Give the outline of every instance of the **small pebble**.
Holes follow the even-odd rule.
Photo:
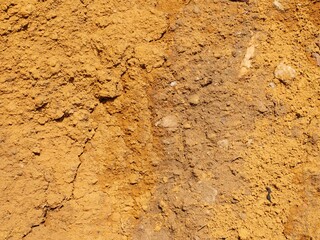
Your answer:
[[[21,16],[26,18],[27,17],[35,10],[35,6],[31,4],[27,4],[26,6],[21,7],[20,11],[19,12],[19,13]]]
[[[220,59],[222,56],[222,54],[217,52],[213,54],[214,57],[218,59]]]
[[[281,81],[281,82],[285,84],[289,84],[291,80],[295,79],[297,75],[295,69],[290,66],[283,63],[280,63],[276,68],[274,73],[275,77]]]
[[[43,125],[49,120],[45,117],[41,117],[37,120],[40,125]]]
[[[192,95],[188,97],[190,98],[188,100],[191,105],[198,105],[200,101],[200,99],[199,95],[195,94]]]
[[[268,109],[265,104],[261,101],[260,100],[257,104],[257,108],[258,112],[263,113],[267,112],[268,110]]]
[[[164,182],[162,183],[167,183],[168,181],[168,177],[163,177],[162,181]]]
[[[63,118],[65,114],[62,110],[57,110],[52,116],[53,119],[57,120]]]
[[[285,11],[285,9],[279,0],[275,0],[273,3],[273,4],[277,10],[281,11]]]
[[[197,6],[195,6],[193,10],[193,11],[195,14],[199,14],[200,12],[200,8]]]
[[[173,87],[177,85],[177,83],[178,82],[174,81],[170,83],[170,86]]]
[[[117,97],[121,95],[120,91],[119,91],[116,89],[103,89],[99,91],[97,95],[99,99],[100,98],[108,98],[112,99]]]
[[[253,144],[253,139],[248,139],[247,144],[247,146],[249,146]]]
[[[34,147],[32,150],[33,153],[38,156],[39,154],[40,156],[41,151],[42,150],[38,147]]]
[[[277,87],[276,86],[274,82],[270,82],[269,85],[269,87],[273,88]]]
[[[247,229],[242,228],[238,230],[239,239],[243,240],[248,239],[248,238],[250,235]]]
[[[320,66],[320,54],[318,53],[312,53],[312,56],[316,61],[317,66]]]
[[[48,65],[52,67],[55,67],[58,63],[58,58],[57,58],[53,56],[54,57],[50,57],[47,61]]]
[[[129,183],[132,185],[137,184],[139,179],[139,175],[135,174],[130,174],[128,178],[129,178]]]
[[[216,134],[214,133],[208,133],[207,136],[208,139],[212,141],[215,141],[216,139]]]
[[[229,145],[229,141],[226,139],[224,139],[219,141],[218,140],[217,145],[220,147],[226,149],[228,149]]]
[[[165,128],[176,128],[178,125],[178,121],[176,116],[172,115],[169,115],[164,117],[154,125]]]
[[[190,129],[192,127],[190,123],[184,123],[183,126],[184,129]]]
[[[242,66],[248,68],[250,68],[252,64],[251,65],[251,60],[254,56],[255,52],[255,47],[256,46],[252,45],[251,46],[247,48],[245,57],[244,58],[242,62]]]

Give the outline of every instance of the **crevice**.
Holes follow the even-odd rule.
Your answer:
[[[116,97],[100,97],[98,98],[100,103],[104,104],[108,102],[112,102],[119,96],[114,96]]]
[[[42,225],[45,223],[46,219],[47,210],[45,209],[44,208],[44,213],[43,213],[44,215],[40,222],[37,224],[33,224],[28,232],[23,235],[22,238],[23,239],[33,232],[33,229]]]
[[[36,224],[33,224],[28,232],[23,235],[22,238],[23,239],[33,232],[33,229],[41,226],[46,222],[47,218],[48,212],[58,210],[62,208],[63,206],[63,201],[64,203],[65,199],[63,199],[60,204],[59,204],[55,207],[45,206],[41,209],[43,209],[43,214],[42,218],[40,222]]]
[[[74,199],[75,199],[74,195],[75,183],[76,182],[79,170],[82,164],[81,156],[82,158],[82,156],[85,152],[86,147],[87,145],[94,137],[98,128],[97,126],[96,128],[94,128],[92,136],[87,138],[83,146],[81,153],[78,155],[79,163],[75,171],[74,177],[70,183],[73,184],[72,188],[72,192],[70,198],[67,200]]]
[[[32,233],[33,229],[42,225],[43,223],[44,225],[45,219],[41,219],[43,220],[38,224],[35,224],[31,226],[30,230],[22,236],[22,240],[23,239],[28,236],[28,235]]]
[[[75,171],[74,177],[72,181],[71,180],[71,184],[73,184],[72,188],[72,192],[69,200],[72,199],[74,199],[74,195],[75,183],[78,175],[79,169],[82,163],[80,159],[80,157],[83,153],[84,149],[82,152],[78,157],[80,162],[79,163]]]

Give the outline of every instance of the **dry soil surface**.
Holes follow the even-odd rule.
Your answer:
[[[125,239],[142,240],[271,239],[315,240],[320,239],[320,26],[320,0],[257,0],[241,1],[219,0],[78,0],[0,0],[0,239],[9,240],[79,240],[119,240]]]

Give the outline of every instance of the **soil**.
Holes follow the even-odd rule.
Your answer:
[[[1,0],[0,5],[0,190],[0,239],[12,240],[117,239],[161,240],[172,239],[320,239],[320,153],[320,2],[316,0],[257,0],[241,1],[219,0],[171,0],[121,1],[84,0],[76,1],[54,0]]]

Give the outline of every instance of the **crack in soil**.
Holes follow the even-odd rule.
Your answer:
[[[98,128],[97,126],[95,129],[94,127],[94,131],[91,137],[87,138],[83,146],[82,151],[78,156],[79,161],[80,161],[75,171],[74,177],[72,181],[69,183],[73,184],[72,191],[72,193],[69,199],[68,200],[74,199],[74,194],[75,184],[78,174],[80,168],[82,164],[82,162],[81,158],[84,153],[85,153],[85,149],[87,145],[94,137]]]
[[[36,224],[33,224],[28,232],[23,235],[22,238],[23,239],[25,238],[32,233],[33,229],[39,227],[45,223],[47,218],[48,213],[56,210],[60,210],[64,206],[64,202],[71,201],[69,200],[74,199],[74,196],[75,182],[77,178],[78,172],[81,165],[82,164],[81,157],[85,152],[85,149],[88,143],[92,140],[95,135],[96,131],[98,128],[97,126],[95,129],[94,127],[94,132],[91,137],[88,137],[85,142],[83,146],[82,151],[78,156],[80,162],[77,167],[75,171],[75,173],[73,179],[70,183],[71,184],[73,184],[72,191],[72,193],[69,198],[65,198],[59,203],[54,207],[49,206],[51,205],[46,205],[42,207],[43,215],[40,222]],[[51,182],[48,182],[48,186],[50,183]]]
[[[65,200],[66,199],[62,200],[60,204],[57,205],[59,206],[53,207],[47,206],[43,207],[43,215],[41,221],[37,224],[33,224],[28,232],[23,235],[22,238],[22,239],[26,237],[30,234],[32,233],[33,229],[39,227],[45,223],[47,219],[48,212],[52,211],[59,210],[64,206],[62,205]]]

